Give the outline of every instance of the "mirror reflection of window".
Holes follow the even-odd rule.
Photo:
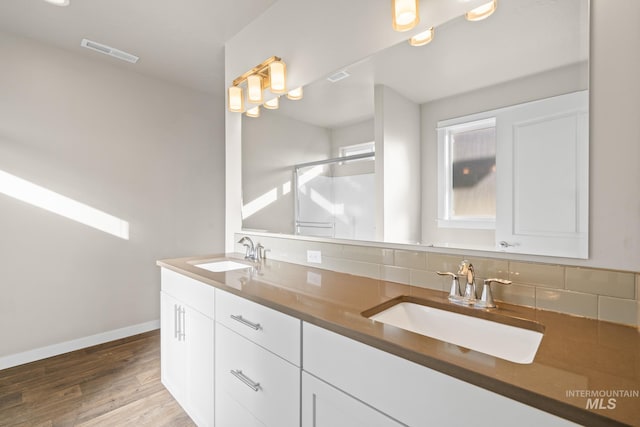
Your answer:
[[[339,154],[340,157],[345,157],[360,154],[371,153],[375,152],[375,141],[371,141],[365,143],[349,145],[340,147]]]
[[[451,125],[442,130],[445,136],[444,140],[445,162],[446,185],[444,191],[444,220],[453,222],[460,221],[478,221],[478,226],[483,221],[494,222],[496,214],[496,137],[495,118],[490,118]],[[487,223],[483,223],[483,228],[487,228]]]
[[[451,171],[452,175],[451,202],[451,217],[478,218],[495,218],[496,210],[496,138],[495,125],[488,127],[481,127],[460,132],[451,132],[451,150],[452,154]]]

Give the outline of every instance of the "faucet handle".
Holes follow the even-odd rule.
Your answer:
[[[476,306],[482,308],[495,308],[496,306],[493,298],[490,284],[494,282],[504,285],[509,285],[513,282],[505,279],[493,278],[483,280],[483,288],[481,298],[476,302]]]
[[[449,299],[453,301],[454,300],[459,300],[462,296],[462,292],[460,288],[459,279],[458,275],[454,273],[450,272],[443,272],[437,271],[436,274],[443,276],[451,276],[452,280],[451,286],[449,294]]]
[[[255,248],[255,260],[258,261],[262,261],[265,257],[265,250],[264,246],[260,243],[257,243],[256,247]]]
[[[493,282],[498,283],[505,285],[509,285],[513,283],[512,282],[511,280],[495,278],[489,278],[491,279],[486,279],[483,281],[485,285],[489,285]]]

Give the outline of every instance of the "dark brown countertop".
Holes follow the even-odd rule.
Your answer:
[[[266,260],[254,268],[215,273],[199,268],[193,264],[229,259],[252,264],[233,254],[183,258],[158,261],[158,265],[298,318],[484,388],[581,424],[591,426],[640,425],[640,331],[636,328],[563,314],[500,303],[496,314],[533,320],[545,326],[544,336],[533,363],[526,365],[514,363],[367,319],[360,313],[399,296],[409,296],[449,304],[445,293],[421,288],[272,260]],[[603,398],[601,408],[587,408],[588,395],[594,393]],[[458,307],[474,315],[478,310]]]

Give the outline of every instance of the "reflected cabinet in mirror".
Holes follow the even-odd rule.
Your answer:
[[[473,23],[461,16],[437,28],[431,43],[417,47],[404,42],[341,69],[329,76],[304,87],[304,98],[296,101],[281,97],[278,110],[261,108],[260,118],[242,118],[243,227],[248,230],[326,237],[581,258],[588,257],[588,108],[589,0],[503,0],[492,17]]]

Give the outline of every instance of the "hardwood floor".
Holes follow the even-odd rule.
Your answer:
[[[0,371],[0,426],[31,427],[88,426],[165,426],[178,427],[195,425],[160,382],[160,336],[157,330]]]

